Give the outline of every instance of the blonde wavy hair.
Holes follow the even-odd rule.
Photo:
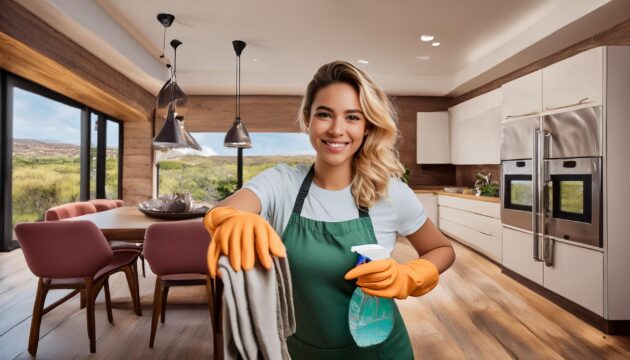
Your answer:
[[[388,196],[388,183],[391,177],[399,178],[404,172],[404,168],[399,159],[396,144],[399,138],[399,132],[397,127],[395,110],[389,99],[367,74],[350,63],[343,61],[334,61],[320,67],[308,85],[297,117],[301,128],[306,133],[311,116],[311,108],[315,97],[321,89],[334,83],[347,83],[358,92],[361,109],[367,120],[366,128],[368,131],[361,146],[354,155],[352,162],[353,177],[351,191],[358,206],[369,208],[378,200]]]

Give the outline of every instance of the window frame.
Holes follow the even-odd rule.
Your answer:
[[[13,96],[15,87],[80,110],[81,114],[80,125],[80,194],[79,199],[86,202],[90,197],[90,135],[90,114],[95,113],[106,120],[102,122],[106,128],[107,121],[113,121],[119,125],[118,185],[118,199],[122,194],[124,135],[124,126],[122,121],[101,113],[77,101],[56,92],[41,85],[0,68],[0,164],[0,205],[3,213],[0,219],[0,235],[2,239],[0,243],[0,251],[9,251],[19,247],[18,243],[13,240],[12,217],[12,176],[13,132]],[[105,173],[104,169],[100,174],[97,170],[97,180],[102,177],[101,192],[105,195]],[[102,161],[104,167],[105,159],[97,155],[97,162]],[[102,135],[100,131],[96,133],[106,139],[106,129]],[[102,144],[103,150],[106,154],[106,140]],[[97,185],[97,198],[101,198],[99,194],[99,186]],[[101,147],[101,142],[96,146]]]

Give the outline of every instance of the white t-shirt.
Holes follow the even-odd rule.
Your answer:
[[[424,223],[427,217],[421,204],[407,184],[395,178],[391,178],[388,185],[388,198],[379,199],[368,211],[373,224],[377,242],[391,253],[396,243],[397,235],[405,236],[416,232]],[[278,234],[282,236],[291,215],[299,189],[311,166],[302,165],[295,167],[291,167],[286,164],[280,164],[262,172],[246,183],[244,187],[254,192],[260,200],[262,205],[261,214],[273,227]],[[351,190],[351,186],[335,191],[323,189],[312,183],[302,209],[301,216],[307,218],[320,221],[333,222],[343,221],[358,218],[358,212]]]

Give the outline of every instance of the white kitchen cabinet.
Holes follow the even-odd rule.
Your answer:
[[[543,263],[533,260],[533,237],[531,233],[520,231],[504,226],[502,230],[502,262],[503,266],[543,286]]]
[[[581,53],[551,65],[542,70],[543,88],[542,86],[543,111],[550,111],[561,108],[575,106],[581,103],[591,106],[602,104],[604,71],[603,72],[604,53],[605,47],[598,47]]]
[[[417,144],[417,164],[445,164],[451,162],[450,155],[450,146],[449,123],[448,112],[443,111],[439,112],[417,112],[417,134],[416,138]]]
[[[601,316],[603,315],[603,297],[604,271],[603,253],[598,251],[572,245],[558,241],[554,241],[554,246],[553,267],[544,266],[544,287],[588,309]]]
[[[423,207],[427,216],[431,221],[434,225],[438,226],[438,213],[437,196],[433,193],[416,193],[416,198],[419,200]]]
[[[538,114],[542,111],[542,69],[511,81],[502,86],[503,101],[502,114],[502,119],[525,116],[527,115]]]
[[[500,204],[496,203],[462,198],[439,194],[438,199],[439,229],[446,234],[475,249],[481,253],[498,262],[501,262],[501,249],[502,243],[501,239]]]
[[[451,147],[451,163],[459,165],[470,164],[500,164],[501,121],[501,105],[502,101],[501,88],[453,106],[449,110],[451,133],[450,141]]]
[[[604,256],[602,252],[558,241],[553,241],[553,266],[546,266],[543,262],[533,261],[533,239],[530,233],[503,226],[502,262],[503,266],[543,286],[547,289],[562,296],[571,301],[603,317]]]

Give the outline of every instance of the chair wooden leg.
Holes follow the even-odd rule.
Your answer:
[[[139,292],[136,290],[137,284],[135,281],[134,276],[131,269],[131,266],[126,266],[122,268],[125,273],[129,288],[132,299],[134,311],[138,316],[142,315],[139,296]]]
[[[86,311],[87,321],[88,333],[90,344],[90,352],[95,354],[95,299],[96,297],[95,290],[93,287],[93,280],[90,276],[85,278],[86,289],[86,293],[87,307]]]
[[[216,299],[214,290],[215,286],[214,281],[209,275],[206,280],[206,292],[208,300],[208,304],[211,320],[211,324],[213,335],[213,358],[216,360],[222,360],[222,341],[221,324],[215,318],[219,316],[218,314],[215,314],[215,301],[221,301],[220,299]],[[217,323],[219,324],[217,327]]]
[[[86,306],[86,298],[85,289],[81,289],[83,290],[80,290],[80,309],[84,309]]]
[[[142,315],[141,310],[140,294],[139,289],[139,277],[137,265],[137,261],[132,263],[132,270],[134,275],[135,285],[136,297],[138,300],[138,308],[141,316]]]
[[[105,300],[107,313],[108,321],[113,324],[113,318],[111,302],[110,291],[108,282],[107,278],[104,282]]]
[[[145,260],[143,252],[139,257],[141,260],[142,271],[142,275],[145,279],[146,278],[145,271]]]
[[[153,309],[151,326],[150,341],[149,347],[153,348],[157,326],[159,316],[161,311],[160,312],[162,293],[162,281],[160,276],[157,276],[155,285],[153,305]]]
[[[222,302],[223,284],[220,279],[216,279],[210,281],[210,286],[214,291],[212,295],[212,303],[211,314],[212,312],[211,320],[213,324],[213,344],[214,354],[213,358],[216,360],[223,360],[222,313]]]
[[[43,315],[44,306],[46,295],[48,290],[42,279],[40,277],[38,284],[34,306],[33,310],[29,340],[28,350],[31,355],[35,356],[37,351],[41,322]]]
[[[161,323],[164,324],[165,322],[165,316],[167,303],[167,299],[170,286],[164,286],[163,289],[161,299]]]

